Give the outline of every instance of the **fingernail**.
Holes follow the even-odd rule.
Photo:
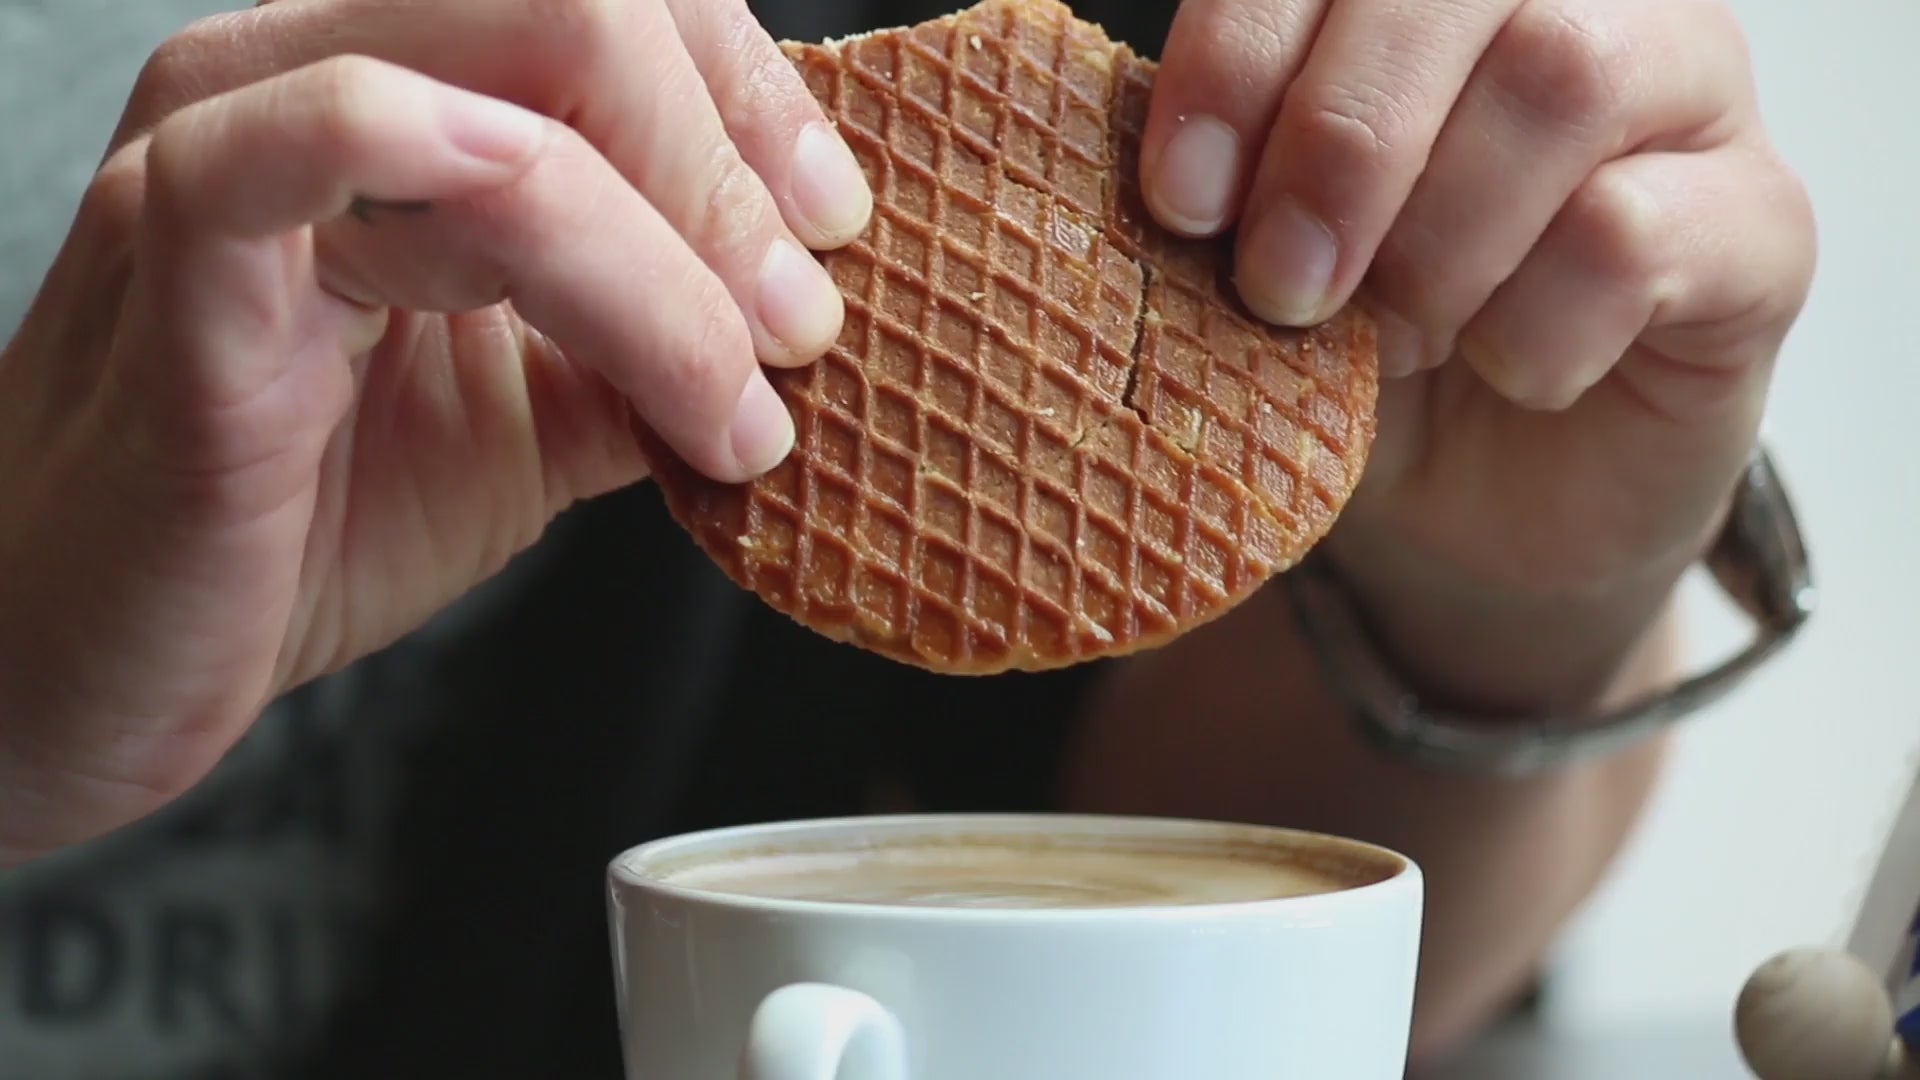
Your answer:
[[[1334,238],[1325,225],[1291,200],[1283,199],[1270,207],[1254,228],[1242,260],[1239,287],[1244,300],[1258,316],[1280,325],[1305,326],[1323,319],[1337,256]]]
[[[1523,408],[1545,408],[1549,403],[1553,387],[1536,385],[1535,374],[1510,363],[1505,354],[1468,335],[1462,334],[1454,345],[1462,361],[1475,371],[1484,383],[1498,395]]]
[[[1378,359],[1380,374],[1387,378],[1401,378],[1411,375],[1420,369],[1424,348],[1424,337],[1412,324],[1383,305],[1374,309],[1376,327]]]
[[[750,477],[758,477],[781,463],[792,452],[796,439],[793,420],[786,406],[763,373],[756,370],[750,378],[739,399],[730,432],[732,449],[743,473]]]
[[[826,349],[837,336],[844,313],[844,301],[838,288],[817,259],[782,237],[771,244],[761,266],[758,288],[758,315],[765,330],[796,359],[813,359]]]
[[[442,129],[451,145],[465,154],[489,163],[520,165],[538,149],[546,135],[546,119],[539,114],[502,100],[463,90],[450,89],[441,96],[439,110]]]
[[[842,139],[827,125],[817,122],[803,128],[796,145],[793,190],[798,210],[815,229],[828,239],[841,242],[850,240],[865,229],[873,208],[873,197],[860,165]]]
[[[1542,411],[1558,411],[1574,404],[1587,387],[1587,383],[1544,364],[1523,364],[1505,350],[1495,348],[1474,336],[1462,334],[1456,342],[1455,349],[1462,360],[1497,394],[1523,409]]]
[[[1216,233],[1226,222],[1238,183],[1240,164],[1240,139],[1235,131],[1217,118],[1203,115],[1184,119],[1167,143],[1149,191],[1159,218],[1173,230],[1198,236]]]

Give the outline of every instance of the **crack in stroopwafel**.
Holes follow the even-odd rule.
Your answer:
[[[731,577],[812,628],[932,669],[973,672],[1047,667],[1154,644],[1225,611],[1323,536],[1357,481],[1371,438],[1375,377],[1371,322],[1353,308],[1306,332],[1263,327],[1232,297],[1225,244],[1177,239],[1151,223],[1135,178],[1153,67],[1050,0],[991,0],[943,20],[826,45],[788,45],[789,54],[857,154],[877,194],[874,224],[854,245],[822,257],[847,300],[847,325],[830,355],[807,370],[769,372],[796,417],[800,441],[789,462],[750,486],[719,485],[694,475],[642,431],[672,512]]]

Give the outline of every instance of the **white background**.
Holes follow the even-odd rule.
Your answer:
[[[1769,954],[1792,944],[1843,942],[1920,750],[1920,476],[1920,128],[1920,0],[1733,0],[1748,30],[1769,127],[1810,188],[1821,222],[1821,264],[1810,304],[1783,357],[1767,429],[1810,536],[1822,607],[1790,653],[1686,733],[1666,784],[1627,857],[1567,942],[1552,1008],[1556,1020],[1583,1028],[1670,1020],[1675,1012],[1726,1015],[1746,975]],[[1742,629],[1700,585],[1692,610],[1702,662],[1736,646]]]

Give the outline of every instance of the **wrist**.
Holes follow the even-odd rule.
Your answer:
[[[1359,614],[1388,664],[1427,706],[1478,715],[1532,717],[1560,711],[1587,711],[1617,705],[1671,679],[1678,667],[1678,635],[1673,600],[1677,583],[1697,553],[1681,551],[1602,581],[1543,586],[1511,578],[1497,579],[1406,550],[1404,543],[1343,540],[1328,552],[1357,602]]]

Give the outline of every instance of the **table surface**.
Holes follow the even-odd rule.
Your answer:
[[[1681,1080],[1752,1080],[1741,1061],[1726,1018],[1704,1017],[1607,1031],[1558,1031],[1525,1022],[1496,1032],[1457,1061],[1419,1075],[1416,1080]]]

